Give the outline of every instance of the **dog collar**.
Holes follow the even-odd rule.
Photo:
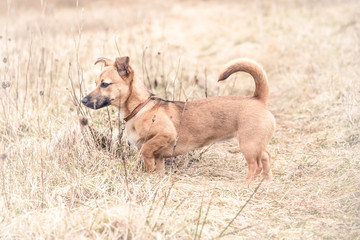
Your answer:
[[[138,105],[128,116],[124,118],[125,123],[126,122],[133,118],[148,102],[152,99],[152,96],[150,96],[146,101]]]

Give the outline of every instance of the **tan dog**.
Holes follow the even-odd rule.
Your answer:
[[[114,61],[104,58],[99,58],[95,64],[100,62],[104,63],[106,67],[96,81],[96,88],[81,101],[89,108],[98,109],[110,105],[118,107],[122,118],[126,121],[126,129],[129,142],[140,149],[144,159],[146,171],[150,172],[154,170],[160,171],[164,170],[164,158],[180,155],[209,144],[215,141],[233,137],[237,137],[241,151],[245,157],[248,165],[248,173],[245,181],[249,183],[263,171],[263,175],[266,180],[271,180],[272,176],[270,155],[265,148],[272,137],[275,127],[275,120],[273,116],[267,109],[267,101],[269,93],[267,78],[262,67],[255,62],[247,59],[238,59],[229,64],[221,73],[218,81],[224,80],[232,74],[239,71],[243,71],[251,74],[255,81],[256,87],[253,97],[225,96],[209,98],[187,102],[169,101],[154,97],[141,82],[135,78],[135,73],[129,64],[129,57],[119,57]]]

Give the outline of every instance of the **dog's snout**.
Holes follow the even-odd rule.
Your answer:
[[[88,103],[89,99],[88,97],[84,97],[82,100],[83,105],[84,104]]]

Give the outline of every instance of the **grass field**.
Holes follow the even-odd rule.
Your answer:
[[[16,1],[6,0],[0,4],[0,239],[318,239],[360,239],[360,17],[360,2],[355,0],[289,1],[285,0],[229,1],[84,1]],[[165,176],[144,173],[142,160],[137,150],[127,145],[118,116],[117,109],[111,107],[95,111],[86,109],[75,102],[94,88],[95,77],[101,70],[101,65],[93,66],[99,56],[112,57],[128,55],[137,75],[157,96],[172,100],[189,100],[218,95],[252,95],[255,85],[250,76],[240,73],[221,83],[216,82],[218,73],[227,62],[237,57],[247,57],[257,60],[267,72],[270,86],[269,109],[277,119],[277,129],[268,149],[272,156],[274,179],[269,183],[261,183],[260,178],[248,187],[244,185],[247,168],[245,160],[239,151],[236,140],[218,143],[175,159],[167,159]]]

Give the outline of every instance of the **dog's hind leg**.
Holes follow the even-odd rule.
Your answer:
[[[244,153],[245,158],[247,162],[248,168],[248,172],[246,178],[246,182],[245,180],[246,185],[248,185],[252,182],[254,181],[257,176],[258,164],[257,156],[253,154],[249,153]]]
[[[264,180],[271,181],[272,179],[271,161],[271,157],[268,151],[264,150],[266,151],[263,151],[261,160],[263,167],[263,174]]]
[[[246,184],[248,185],[257,178],[260,174],[262,172],[264,179],[264,180],[268,181],[272,180],[272,173],[271,168],[270,155],[266,150],[264,151],[254,151],[254,149],[245,149],[243,148],[241,149],[246,160],[248,165],[248,173],[246,179]]]
[[[156,135],[143,144],[141,151],[143,158],[144,158],[145,168],[147,172],[151,172],[154,171],[155,167],[155,160],[156,162],[156,170],[159,171],[163,170],[164,167],[163,158],[158,156],[161,156],[161,151],[167,147],[173,139],[169,136],[163,135]]]
[[[263,160],[259,158],[255,159],[257,160],[257,168],[255,174],[255,178],[259,176],[263,169],[263,164],[261,160]]]
[[[260,140],[255,137],[248,134],[241,133],[238,138],[239,142],[240,150],[244,156],[247,162],[248,167],[248,171],[245,183],[248,185],[253,181],[254,181],[257,176],[259,176],[265,166],[263,166],[264,162],[262,160],[262,152]]]

